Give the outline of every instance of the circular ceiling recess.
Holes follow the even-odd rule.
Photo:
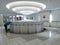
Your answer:
[[[46,7],[46,5],[42,3],[31,1],[17,1],[9,3],[6,5],[6,8],[11,10],[17,13],[20,13],[24,15],[31,15],[29,14],[37,13],[45,9]]]

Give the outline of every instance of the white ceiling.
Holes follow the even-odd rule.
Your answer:
[[[47,5],[47,8],[45,9],[51,9],[60,8],[60,0],[25,0],[28,1],[35,1],[43,3]],[[24,0],[0,0],[0,14],[17,14],[9,10],[5,7],[6,4],[11,2],[14,1],[26,1]]]

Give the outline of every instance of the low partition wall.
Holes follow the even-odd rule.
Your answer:
[[[17,22],[12,22],[10,26],[10,31],[16,33],[34,33],[41,32],[41,31],[43,27],[42,24],[43,26],[43,22],[37,21],[32,22],[34,21],[22,22],[21,20],[20,22],[16,21]]]

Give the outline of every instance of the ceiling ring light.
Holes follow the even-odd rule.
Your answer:
[[[6,6],[6,8],[11,10],[17,13],[22,13],[20,14],[28,15],[34,13],[40,12],[40,11],[45,9],[46,7],[46,5],[42,3],[31,1],[16,1],[14,2],[8,3]]]

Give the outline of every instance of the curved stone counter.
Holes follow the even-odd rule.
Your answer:
[[[43,27],[42,26],[42,22],[38,21],[14,21],[16,22],[12,22],[10,26],[10,31],[16,33],[36,33],[41,31]]]

